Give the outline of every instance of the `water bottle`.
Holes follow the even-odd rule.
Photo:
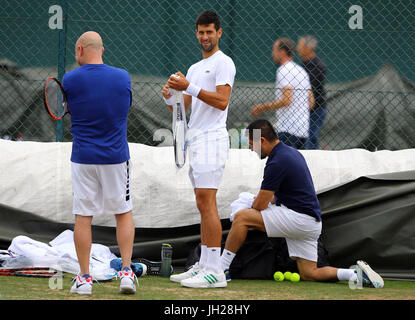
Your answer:
[[[171,245],[169,244],[162,244],[161,253],[161,270],[160,275],[163,277],[170,277],[171,273],[171,269],[172,253],[173,249]]]

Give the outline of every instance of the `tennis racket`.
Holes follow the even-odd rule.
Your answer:
[[[22,276],[26,277],[43,278],[50,278],[56,276],[64,277],[62,273],[58,274],[57,270],[51,268],[45,267],[25,267],[23,268],[0,268],[0,275],[3,276]]]
[[[50,117],[56,120],[60,120],[69,112],[66,93],[65,92],[62,85],[59,80],[54,77],[49,77],[46,81],[44,87],[43,95],[45,108]]]
[[[181,91],[172,90],[175,97],[175,103],[173,106],[173,110],[172,114],[173,120],[173,136],[174,154],[176,167],[180,169],[183,167],[186,161],[186,150],[187,148],[185,138],[186,137],[187,125],[184,103],[183,99],[183,95]]]

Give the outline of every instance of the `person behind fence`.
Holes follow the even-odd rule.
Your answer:
[[[224,249],[221,257],[222,267],[229,281],[230,279],[229,268],[236,254],[246,238],[249,227],[266,233],[268,237],[285,237],[290,258],[295,260],[302,280],[309,281],[333,281],[344,280],[356,282],[361,281],[366,285],[379,288],[383,286],[383,279],[363,261],[359,260],[355,269],[344,269],[327,266],[323,267],[317,267],[318,255],[318,240],[322,227],[321,208],[314,187],[311,175],[304,157],[299,151],[280,141],[276,132],[269,121],[260,119],[253,122],[247,127],[249,146],[263,159],[268,158],[264,169],[263,178],[260,189],[253,201],[252,205],[235,213],[230,231],[227,237]]]
[[[188,145],[189,177],[193,187],[196,199],[196,204],[201,216],[200,230],[201,234],[201,253],[200,260],[188,270],[183,273],[171,275],[170,280],[179,283],[185,287],[202,288],[227,287],[226,278],[221,268],[220,259],[222,235],[222,227],[219,216],[216,200],[216,196],[224,170],[229,151],[229,137],[226,127],[226,123],[230,98],[236,72],[233,60],[219,49],[219,41],[222,35],[222,31],[220,17],[214,11],[204,11],[196,18],[196,36],[202,50],[203,59],[190,67],[185,77],[181,72],[176,73],[180,78],[171,76],[162,90],[162,94],[171,111],[174,100],[169,92],[169,88],[176,90],[183,91],[184,102],[186,109],[191,105],[191,112],[186,139]]]
[[[257,104],[253,106],[252,115],[257,116],[264,112],[275,110],[276,118],[276,123],[281,141],[288,145],[299,149],[303,149],[308,138],[309,132],[309,109],[312,109],[314,105],[314,99],[308,75],[304,69],[293,61],[295,47],[293,40],[286,38],[280,38],[274,42],[272,54],[275,63],[280,64],[276,72],[276,100],[266,103]]]
[[[127,122],[128,112],[132,102],[132,96],[130,76],[127,71],[109,66],[103,63],[102,57],[104,50],[102,39],[99,34],[93,31],[88,31],[81,35],[75,45],[75,58],[80,67],[72,71],[66,73],[63,79],[63,87],[67,94],[68,103],[71,113],[71,132],[73,136],[71,163],[73,198],[73,213],[75,217],[74,240],[80,271],[70,291],[71,293],[92,294],[92,279],[89,268],[92,237],[91,225],[93,217],[100,214],[114,214],[116,222],[116,234],[122,260],[123,268],[120,278],[120,293],[134,293],[136,290],[134,282],[135,275],[130,268],[135,229],[132,217],[132,203],[129,192],[131,183],[131,170],[129,149],[127,141]]]
[[[325,82],[327,69],[325,62],[321,58],[316,55],[316,51],[318,42],[316,38],[308,34],[307,36],[301,37],[298,41],[296,49],[298,54],[302,60],[304,69],[306,70],[309,76],[312,90],[315,100],[315,104],[314,108],[310,110],[310,121],[309,136],[307,140],[305,148],[308,149],[319,149],[319,145],[318,140],[321,128],[327,115]]]

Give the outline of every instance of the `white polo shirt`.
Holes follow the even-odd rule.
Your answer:
[[[212,92],[216,92],[216,86],[225,85],[227,84],[233,87],[236,70],[233,60],[229,56],[225,55],[222,51],[218,50],[213,55],[194,64],[189,69],[186,76],[187,80],[203,89],[204,90]],[[192,96],[191,113],[188,125],[189,129],[195,132],[205,133],[212,130],[219,129],[226,129],[226,123],[228,111],[228,107],[223,111],[217,108],[212,107],[201,100]],[[184,94],[188,94],[186,91]]]
[[[276,110],[277,130],[279,132],[286,132],[301,138],[307,138],[309,134],[309,107],[308,92],[311,88],[309,77],[304,68],[292,61],[288,61],[278,68],[276,74],[276,100],[280,99],[282,95],[282,87],[291,86],[293,90],[293,97],[290,105]]]

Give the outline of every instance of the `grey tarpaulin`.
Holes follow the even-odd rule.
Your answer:
[[[323,239],[329,254],[331,263],[340,266],[349,266],[355,263],[356,259],[363,258],[384,275],[389,277],[415,280],[415,171],[362,177],[351,182],[320,194],[319,198],[323,212]]]
[[[329,254],[329,260],[333,266],[348,267],[360,259],[366,260],[375,269],[387,278],[415,280],[415,171],[360,177],[350,182],[318,194],[323,213],[323,226],[322,237]],[[165,242],[171,243],[173,247],[173,266],[184,266],[189,253],[200,242],[199,233],[199,225],[166,228],[136,228],[136,232],[133,259],[142,258],[159,261],[161,244]],[[26,235],[33,239],[47,243],[64,230],[73,228],[72,224],[55,222],[32,213],[24,212],[0,204],[0,249],[7,249],[14,237],[20,235]],[[93,241],[110,247],[111,251],[119,256],[114,227],[93,226]],[[224,239],[230,229],[230,220],[222,219]]]

